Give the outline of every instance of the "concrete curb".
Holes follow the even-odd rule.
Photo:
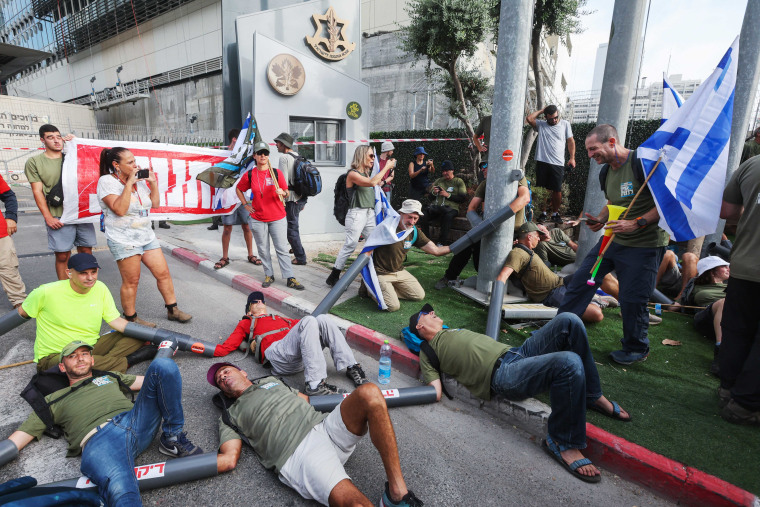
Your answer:
[[[665,457],[587,423],[587,447],[583,453],[605,469],[657,492],[666,498],[685,505],[760,507],[760,500],[753,494],[714,476]],[[176,246],[162,240],[161,245],[165,253],[227,285],[245,293],[258,290],[264,293],[268,306],[280,312],[296,316],[309,315],[316,308],[314,304],[275,287],[262,288],[260,282],[252,277],[229,270],[214,270],[210,260],[188,249]],[[487,402],[474,397],[467,389],[453,379],[446,378],[446,388],[451,395],[496,416],[509,418],[509,422],[542,439],[546,434],[547,421],[551,411],[547,405],[533,398],[517,402],[497,397]],[[379,357],[379,350],[385,340],[389,340],[393,353],[392,360],[394,369],[415,378],[420,376],[419,358],[404,347],[397,345],[390,337],[350,321],[333,316],[348,342],[363,353]]]

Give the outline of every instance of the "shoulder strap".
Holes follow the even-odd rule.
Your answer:
[[[244,433],[240,429],[239,427],[232,422],[229,411],[229,407],[236,401],[229,398],[219,391],[212,398],[213,403],[221,410],[221,415],[223,423],[235,431],[243,442],[250,447],[253,447],[251,443]]]
[[[636,179],[640,185],[643,185],[646,179],[644,172],[644,168],[637,156],[637,152],[635,149],[631,149],[632,154],[632,158],[631,163],[634,173]]]
[[[422,352],[424,352],[431,364],[438,373],[441,382],[442,392],[446,395],[448,399],[453,399],[446,389],[445,384],[443,377],[443,373],[440,367],[440,361],[436,353],[432,347],[427,341],[423,339],[420,344],[420,348]]]
[[[599,175],[599,181],[602,192],[606,194],[606,182],[607,176],[609,169],[609,164],[605,164],[601,167]]]
[[[524,266],[516,276],[520,279],[529,268],[532,262],[534,254],[533,250],[532,250],[524,245],[518,243],[516,246],[524,251],[529,254],[529,259],[525,266]]]

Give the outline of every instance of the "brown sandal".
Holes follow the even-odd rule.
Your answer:
[[[249,257],[248,255],[248,262],[249,262],[255,265],[262,265],[263,262],[258,257],[254,255],[250,255]]]
[[[214,269],[216,270],[221,269],[225,267],[230,264],[230,261],[228,257],[222,257],[216,264],[215,262]]]

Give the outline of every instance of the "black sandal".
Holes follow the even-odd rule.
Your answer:
[[[249,257],[248,255],[248,262],[249,262],[255,265],[262,265],[263,262],[258,257],[254,255],[250,255]]]
[[[230,264],[230,261],[228,257],[223,257],[214,265],[214,269],[217,270],[221,269],[225,267]]]

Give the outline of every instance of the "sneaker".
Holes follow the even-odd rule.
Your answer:
[[[305,287],[297,281],[295,277],[291,277],[287,279],[287,283],[286,284],[288,288],[290,288],[301,291],[306,289],[305,288]]]
[[[735,400],[731,399],[721,411],[721,417],[728,422],[736,424],[760,426],[760,411],[752,411],[745,408],[738,404]]]
[[[548,216],[546,212],[544,211],[542,211],[540,215],[538,217],[536,221],[538,223],[543,223],[547,220]]]
[[[266,288],[272,285],[273,282],[274,284],[275,278],[272,276],[266,276],[264,282],[261,284],[263,288]]]
[[[336,284],[340,277],[341,270],[340,270],[336,268],[332,268],[332,270],[329,276],[326,280],[326,284],[332,287]]]
[[[601,308],[602,310],[608,307],[609,306],[607,302],[603,300],[601,296],[595,295],[590,302],[595,304]]]
[[[638,362],[644,361],[648,358],[649,351],[641,353],[632,352],[628,352],[621,350],[617,350],[619,351],[614,351],[609,354],[613,361],[623,365],[629,365]]]
[[[719,402],[719,406],[721,409],[725,407],[731,399],[731,395],[730,390],[720,387],[718,389]]]
[[[559,213],[554,212],[551,217],[551,221],[554,222],[555,225],[559,225],[558,226],[563,224],[563,221]]]
[[[203,450],[199,447],[193,444],[186,436],[186,432],[182,432],[178,436],[170,437],[164,434],[161,435],[160,440],[159,451],[164,454],[175,457],[183,457],[197,455],[203,453]]]
[[[662,318],[658,316],[653,314],[649,314],[649,324],[650,326],[654,326],[659,324],[662,323]]]
[[[606,307],[612,308],[616,308],[619,307],[619,303],[617,299],[616,300],[613,296],[607,295],[602,296],[600,295],[595,296],[598,298],[606,304]]]
[[[346,376],[353,382],[356,387],[368,383],[369,381],[366,377],[365,373],[361,367],[359,363],[348,367],[346,371]]]
[[[167,221],[163,220],[161,221],[159,221],[159,228],[164,229],[169,229],[171,228]]]
[[[437,281],[434,287],[437,290],[441,290],[447,287],[449,283],[449,279],[444,276],[445,277],[443,277]]]
[[[386,481],[383,495],[380,502],[380,507],[420,507],[424,505],[422,501],[417,498],[410,489],[405,496],[397,503],[392,502],[390,498],[389,487],[388,483]]]
[[[308,396],[316,396],[336,394],[344,394],[348,391],[326,383],[326,379],[323,379],[314,390],[311,388],[307,382],[306,385],[304,394]]]

